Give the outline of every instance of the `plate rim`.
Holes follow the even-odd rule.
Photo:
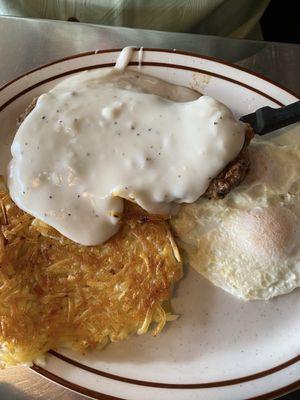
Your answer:
[[[146,381],[122,376],[106,372],[89,366],[62,354],[54,350],[49,350],[47,353],[75,367],[99,376],[120,382],[147,387],[165,389],[200,389],[219,388],[236,385],[249,382],[269,376],[285,369],[295,364],[300,363],[300,354],[280,364],[262,371],[237,378],[209,382],[195,383],[187,383],[178,384],[159,382]]]
[[[47,370],[42,367],[37,365],[33,365],[30,369],[34,372],[44,377],[49,380],[54,382],[63,387],[67,388],[72,391],[97,400],[127,400],[124,398],[116,397],[87,388],[69,381]],[[248,397],[242,400],[272,400],[285,395],[293,392],[300,388],[300,379],[299,379],[287,385],[267,393],[252,397]]]
[[[252,86],[221,74],[216,73],[198,68],[193,67],[179,64],[172,63],[150,62],[143,62],[143,66],[153,66],[170,68],[186,70],[194,72],[200,73],[224,80],[245,88],[259,95],[268,99],[274,103],[281,107],[285,105],[280,101],[258,89]],[[37,82],[18,93],[12,97],[0,106],[0,112],[2,111],[15,100],[21,96],[29,92],[39,86],[49,82],[53,80],[68,76],[74,73],[77,73],[92,69],[113,67],[115,65],[115,61],[110,63],[98,64],[90,65],[66,71],[42,80]],[[128,66],[138,66],[138,62],[133,61],[128,63]],[[2,89],[0,87],[0,93],[8,87],[8,85]],[[29,74],[25,74],[20,80],[28,75]],[[49,68],[47,64],[44,68],[45,68]],[[14,84],[17,80],[10,83]],[[43,68],[41,68],[38,71]]]
[[[145,47],[142,51],[153,52],[159,52],[182,55],[195,57],[196,58],[208,60],[234,68],[249,74],[267,82],[277,87],[293,96],[299,100],[300,100],[300,94],[298,94],[292,90],[257,72],[252,71],[246,68],[224,60],[216,57],[204,55],[194,52],[180,50],[174,49],[169,49],[150,47]],[[45,68],[62,62],[87,56],[94,55],[117,52],[119,52],[124,48],[113,48],[111,49],[97,50],[85,52],[76,53],[72,55],[57,59],[51,62],[42,64],[39,66],[29,70],[4,84],[0,86],[0,92],[10,85],[23,78],[35,72]],[[139,47],[135,47],[134,50],[135,52],[139,51]],[[129,64],[132,65],[138,65],[138,61],[137,63]],[[142,63],[142,65],[146,63]]]
[[[153,387],[177,389],[220,387],[233,385],[257,379],[274,373],[284,369],[300,361],[300,354],[291,359],[267,370],[252,374],[244,377],[216,382],[197,384],[185,384],[179,385],[140,381],[110,374],[116,378],[109,377],[115,379],[121,378],[125,379],[127,383],[136,384]],[[224,61],[214,57],[206,56],[196,53],[183,51],[158,48],[144,48],[144,51],[153,52],[161,52],[189,56],[215,62],[244,72],[269,83],[291,95],[299,100],[300,98],[297,94],[281,85],[262,75],[229,62]],[[0,87],[0,92],[19,80],[33,73],[59,63],[66,61],[71,61],[83,57],[107,53],[120,52],[121,48],[98,50],[78,53],[41,65],[22,74]],[[148,65],[166,67],[170,67],[184,69],[193,70],[225,79],[241,86],[243,86],[273,101],[279,105],[283,104],[262,91],[238,81],[219,74],[210,73],[199,68],[186,67],[183,65],[172,63],[165,63],[145,62],[144,65]],[[300,379],[297,379],[295,382],[271,392],[247,399],[248,400],[267,400],[287,393],[300,387]],[[49,378],[57,383],[69,388],[78,386],[40,367],[35,365],[31,369],[39,373],[47,378],[47,374],[53,375],[57,379]],[[43,79],[39,82],[26,88],[26,92],[22,91],[1,106],[0,111],[6,108],[12,102],[25,93],[45,83],[48,79]],[[90,389],[79,386],[84,391],[93,392],[92,397],[96,394],[101,397],[95,397],[99,399],[124,400],[119,398],[93,391]],[[48,81],[56,79],[60,76],[63,76],[77,71],[69,70],[64,73],[51,76]],[[102,67],[114,66],[114,63],[102,64]],[[74,390],[91,397],[91,394],[87,394],[81,391],[76,388]],[[138,65],[138,62],[131,62],[130,65]],[[80,70],[89,69],[88,65]],[[92,66],[96,69],[99,65]],[[85,364],[78,363],[81,367]],[[65,382],[63,384],[58,381],[60,380]],[[138,51],[137,47],[134,51]],[[74,364],[74,360],[70,359]]]

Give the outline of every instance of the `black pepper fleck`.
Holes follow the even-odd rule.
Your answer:
[[[151,158],[150,157],[146,157],[146,161],[151,161]]]
[[[160,151],[158,154],[159,155],[161,155]]]
[[[56,112],[59,113],[60,111],[61,110],[57,109]]]
[[[52,199],[53,198],[52,195],[49,195],[49,199]]]
[[[219,123],[215,122],[214,121],[214,125],[217,125]]]
[[[181,178],[181,175],[178,175],[178,178]]]
[[[62,123],[62,120],[57,121],[60,123]]]
[[[130,129],[135,130],[135,127],[133,126],[130,127],[132,128]]]
[[[77,198],[80,198],[80,195],[78,193]]]
[[[25,146],[29,145],[28,144],[28,142],[25,142]]]
[[[68,216],[71,216],[71,213],[68,213]]]
[[[116,121],[114,121],[114,124],[117,125],[119,123]]]
[[[153,128],[148,128],[149,133],[152,129]]]
[[[138,134],[137,132],[137,136],[140,136],[139,132]]]
[[[125,156],[125,153],[122,153],[122,156]]]
[[[88,156],[92,155],[88,152],[85,154]]]
[[[22,192],[24,196],[25,192],[25,191]]]
[[[42,116],[43,121],[46,117],[47,116]]]

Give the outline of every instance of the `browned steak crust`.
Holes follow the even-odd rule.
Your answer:
[[[248,125],[245,136],[245,141],[243,146],[240,152],[237,157],[226,166],[223,171],[216,176],[211,182],[208,188],[203,196],[210,199],[215,199],[222,198],[234,188],[240,184],[244,179],[248,172],[250,167],[250,161],[248,151],[248,146],[250,142],[254,135],[252,128]]]

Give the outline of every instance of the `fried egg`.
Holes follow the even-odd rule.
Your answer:
[[[300,285],[300,146],[282,146],[264,142],[250,145],[251,170],[244,183],[220,200],[209,200],[204,198],[193,204],[183,206],[179,214],[172,221],[173,227],[188,258],[189,264],[217,286],[236,296],[245,300],[258,299],[267,299],[290,292]]]

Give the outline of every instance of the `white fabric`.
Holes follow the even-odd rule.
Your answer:
[[[0,14],[17,16],[63,20],[67,20],[71,17],[75,17],[81,22],[149,29],[183,32],[192,32],[204,34],[244,38],[253,30],[268,4],[270,0],[84,0],[0,0]]]

